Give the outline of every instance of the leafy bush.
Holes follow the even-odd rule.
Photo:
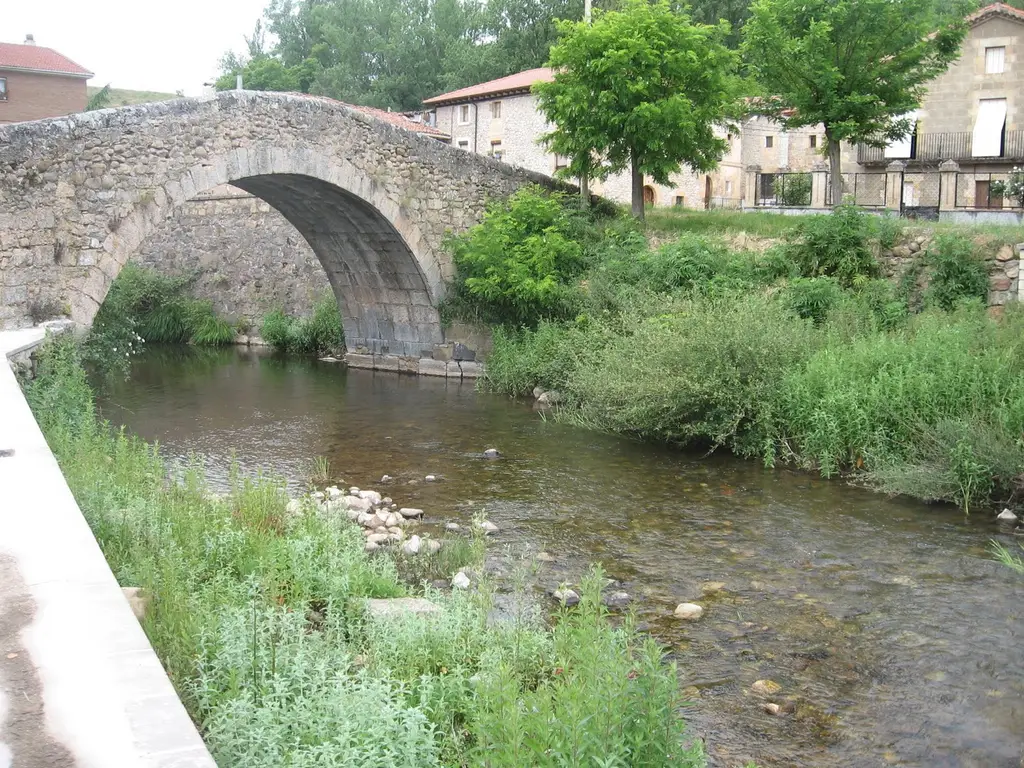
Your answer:
[[[524,329],[517,331],[497,327],[493,333],[493,349],[487,361],[486,384],[492,390],[515,396],[528,394],[537,386],[553,389],[563,389],[583,357],[599,345],[598,336],[587,323],[561,323],[542,321],[534,331]]]
[[[289,317],[281,310],[275,310],[267,314],[263,320],[260,333],[262,339],[279,351],[318,355],[328,354],[344,349],[345,342],[341,316],[334,294],[329,293],[322,296],[314,306],[312,315],[300,318]]]
[[[871,226],[868,215],[849,205],[835,207],[831,215],[819,217],[809,217],[801,224],[795,241],[791,246],[791,252],[804,277],[835,277],[843,287],[851,287],[857,278],[872,277],[878,275],[879,269],[870,247]]]
[[[986,263],[976,255],[976,250],[970,239],[962,235],[950,234],[939,234],[929,248],[926,257],[926,264],[930,269],[928,286],[924,294],[925,306],[935,306],[947,311],[953,310],[961,301],[968,300],[987,301],[989,284]]]
[[[812,188],[812,173],[788,173],[778,175],[773,182],[773,193],[779,205],[786,206],[807,206],[811,204]]]
[[[446,314],[465,317],[471,311],[474,319],[490,323],[504,323],[516,326],[535,326],[540,319],[566,317],[574,312],[576,292],[570,283],[584,268],[584,249],[578,239],[580,234],[579,214],[572,212],[561,195],[551,195],[535,187],[522,189],[502,203],[489,206],[481,223],[449,241],[457,271],[456,283]]]
[[[995,196],[1008,198],[1019,207],[1024,207],[1024,168],[1014,167],[1005,181],[1001,180],[991,182],[991,194]]]
[[[817,278],[797,278],[791,281],[787,287],[784,295],[788,306],[798,315],[803,318],[812,320],[817,324],[822,324],[830,313],[841,300],[843,295],[841,288],[833,278],[821,277]]]

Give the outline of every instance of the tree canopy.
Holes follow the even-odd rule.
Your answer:
[[[553,82],[535,85],[541,110],[556,127],[544,138],[553,151],[570,156],[569,174],[578,175],[586,170],[598,179],[627,168],[631,169],[633,213],[643,218],[643,180],[645,175],[664,185],[684,164],[696,171],[712,170],[727,148],[725,138],[717,135],[714,128],[727,123],[735,97],[735,54],[722,44],[729,30],[725,22],[715,26],[694,24],[685,10],[675,11],[666,0],[624,0],[620,10],[596,12],[593,23],[559,22],[560,41],[551,49],[549,64],[557,70]]]
[[[751,16],[744,28],[742,50],[748,70],[761,89],[757,110],[780,121],[787,129],[823,123],[831,167],[833,200],[839,202],[842,198],[840,142],[846,140],[882,146],[888,141],[904,138],[912,128],[905,116],[921,104],[928,81],[942,73],[959,55],[966,28],[964,18],[972,7],[964,0],[755,0],[750,7]]]

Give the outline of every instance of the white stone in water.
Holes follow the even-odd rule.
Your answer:
[[[563,396],[559,391],[551,390],[543,393],[541,396],[537,398],[537,402],[543,404],[552,405],[557,404],[563,401]]]
[[[563,588],[554,591],[553,596],[556,600],[567,606],[574,606],[580,602],[580,597],[573,589]]]
[[[461,526],[457,523],[453,522],[449,522],[445,524],[445,530],[451,532],[456,532],[461,530]]]
[[[424,516],[424,510],[415,508],[401,508],[398,513],[403,517],[408,519],[411,518],[418,518]]]
[[[323,501],[325,498],[325,493],[318,491],[316,491],[311,494],[312,498],[317,501]]]
[[[399,526],[401,522],[404,522],[404,518],[396,513],[388,513],[385,518],[385,525],[389,527],[389,528]]]
[[[498,526],[487,520],[484,520],[477,525],[482,530],[483,530],[486,535],[491,535],[497,533],[499,529]]]
[[[424,543],[426,553],[431,555],[439,552],[442,547],[442,542],[438,540],[431,539],[427,539]]]
[[[432,482],[436,481],[436,476],[431,474],[425,476],[425,478],[424,478],[426,482]]]
[[[371,510],[373,506],[372,502],[366,499],[356,496],[351,495],[344,497],[343,501],[349,509],[354,509],[367,512]]]
[[[382,500],[381,494],[375,491],[369,490],[361,490],[356,495],[360,498],[370,502],[372,505],[377,506],[381,504]]]
[[[701,618],[704,609],[699,605],[692,603],[680,603],[675,610],[674,615],[679,618],[690,621],[695,621]]]
[[[346,515],[349,520],[353,522],[357,522],[360,515],[367,514],[354,510],[347,510]]]
[[[354,486],[349,487],[349,495],[351,495],[358,496],[360,491],[359,487]]]
[[[422,540],[418,535],[414,535],[402,544],[402,551],[408,555],[414,555],[418,554],[422,545]]]
[[[383,483],[387,483],[392,481],[393,479],[390,475],[386,474],[384,474],[379,482]]]
[[[997,521],[1012,523],[1017,522],[1018,516],[1009,509],[1007,507],[997,515]]]
[[[333,499],[338,498],[344,495],[336,486],[331,486],[326,489],[326,491],[328,498]]]
[[[285,509],[286,513],[293,514],[298,514],[302,509],[302,504],[300,500],[296,499],[290,499],[287,503]]]
[[[382,500],[382,504],[387,506],[391,506],[393,503],[393,501],[391,497],[384,497]]]
[[[488,448],[483,452],[484,457],[490,459],[495,459],[500,458],[501,455],[498,449],[492,448]]]
[[[540,386],[535,386],[532,392],[534,398],[539,399],[547,390]]]
[[[360,525],[364,526],[368,524],[371,518],[377,517],[366,512],[357,512],[356,522]]]
[[[460,571],[452,579],[451,583],[453,588],[463,589],[467,589],[471,586],[471,582],[469,578],[465,573]]]

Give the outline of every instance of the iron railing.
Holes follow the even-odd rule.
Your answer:
[[[979,159],[972,155],[973,134],[969,132],[950,132],[946,133],[920,133],[912,136],[910,158],[885,158],[885,149],[862,144],[858,144],[858,163],[867,165],[887,163],[897,159],[905,161],[938,163],[945,160],[968,161]],[[1019,161],[1024,160],[1024,129],[1003,132],[1002,151],[997,157],[1001,159]]]
[[[885,208],[887,196],[888,173],[843,173],[843,199],[837,203],[849,203],[866,208]],[[826,205],[831,208],[834,204],[831,183],[831,174],[826,174]]]
[[[813,174],[805,172],[757,173],[755,179],[755,206],[762,207],[805,207],[810,206],[812,201]]]

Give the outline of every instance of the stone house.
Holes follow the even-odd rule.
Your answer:
[[[425,99],[424,105],[433,111],[435,127],[451,136],[452,144],[467,151],[483,154],[543,174],[552,175],[566,164],[566,160],[550,152],[541,145],[538,139],[552,128],[537,106],[537,98],[529,91],[534,83],[550,81],[553,77],[550,68],[536,68]],[[700,207],[713,204],[716,188],[720,199],[725,194],[726,182],[717,183],[714,175],[700,176],[684,169],[672,177],[670,185],[658,185],[648,178],[645,182],[645,199],[649,205]],[[627,205],[631,199],[631,181],[628,173],[622,172],[591,184],[592,192]],[[741,167],[737,161],[735,168],[736,198]],[[729,179],[729,194],[733,194],[733,180]]]
[[[36,44],[32,35],[28,35],[23,44],[0,43],[0,123],[19,122],[61,116],[83,111],[87,104],[87,82],[92,73],[56,51]]]
[[[1014,165],[1024,165],[1024,12],[999,2],[981,8],[968,17],[969,27],[960,58],[930,84],[920,109],[906,116],[913,122],[913,133],[906,139],[883,148],[843,145],[842,160],[848,189],[859,183],[865,191],[861,204],[885,205],[884,171],[895,161],[905,165],[898,197],[908,206],[939,206],[939,168],[943,166],[956,189],[948,191],[951,207],[974,208],[1000,208],[1005,203],[989,192],[990,182],[1003,179]],[[770,198],[775,174],[825,169],[823,125],[787,131],[774,120],[752,115],[742,125],[746,202]]]

